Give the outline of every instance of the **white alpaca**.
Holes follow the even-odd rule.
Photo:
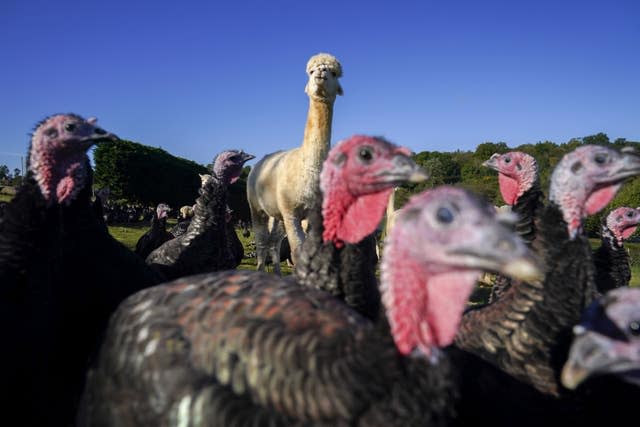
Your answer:
[[[296,250],[305,238],[301,221],[307,216],[308,210],[312,205],[316,183],[322,166],[330,147],[333,106],[336,96],[344,94],[337,78],[342,77],[342,67],[336,58],[329,54],[321,53],[310,58],[306,70],[309,78],[305,91],[309,97],[309,108],[302,146],[285,151],[281,151],[264,156],[252,169],[247,180],[247,194],[251,212],[256,244],[257,266],[258,270],[264,270],[268,252],[271,256],[276,274],[280,274],[280,244],[286,232],[291,249],[292,258],[295,264]]]

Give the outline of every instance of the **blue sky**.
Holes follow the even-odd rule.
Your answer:
[[[401,1],[223,1],[53,1],[3,0],[0,6],[0,163],[18,168],[34,124],[51,113],[69,112],[98,117],[101,125],[123,137],[205,164],[224,148],[242,148],[257,156],[300,145],[308,106],[305,66],[309,57],[319,52],[331,52],[343,63],[344,75],[341,82],[346,94],[335,101],[333,143],[356,133],[382,135],[413,150],[473,150],[478,143],[504,141],[510,146],[546,140],[559,142],[603,131],[611,138],[640,139],[640,1]]]

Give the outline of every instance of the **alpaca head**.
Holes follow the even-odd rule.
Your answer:
[[[320,53],[310,58],[307,64],[306,71],[309,77],[305,90],[309,97],[319,101],[333,102],[337,95],[343,95],[343,91],[338,80],[342,75],[342,67],[340,63],[334,56],[324,53]]]

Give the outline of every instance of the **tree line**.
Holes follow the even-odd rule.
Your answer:
[[[205,166],[193,161],[172,155],[165,150],[126,140],[121,140],[116,142],[100,144],[95,148],[93,155],[95,164],[94,187],[99,188],[109,187],[110,198],[117,203],[131,203],[154,207],[159,203],[166,203],[178,210],[181,206],[194,204],[201,184],[200,174],[211,174],[211,164]],[[245,193],[246,179],[249,169],[245,168],[240,178],[230,188],[229,204],[235,220],[250,221],[250,215]]]
[[[550,178],[554,167],[565,154],[582,145],[592,144],[601,145],[611,145],[621,148],[629,145],[640,152],[640,142],[629,141],[621,137],[612,141],[604,132],[580,138],[574,138],[565,143],[556,143],[547,141],[510,147],[504,142],[487,142],[479,144],[474,151],[439,152],[435,151],[425,151],[415,154],[414,160],[429,171],[430,178],[427,182],[416,185],[402,186],[396,193],[395,208],[401,207],[412,194],[437,185],[448,184],[462,186],[482,195],[498,207],[504,204],[498,188],[497,172],[481,165],[495,153],[504,153],[510,151],[521,151],[531,155],[536,159],[540,176],[541,187],[547,196]],[[585,226],[588,232],[593,235],[599,231],[601,218],[614,208],[621,206],[640,207],[640,177],[626,183],[608,208],[588,219]]]
[[[211,165],[202,165],[190,160],[174,156],[164,150],[129,141],[120,141],[113,143],[100,145],[94,150],[95,170],[95,186],[110,188],[112,197],[124,203],[136,203],[153,206],[163,201],[177,208],[184,205],[192,205],[197,197],[200,184],[199,174],[210,173]],[[425,151],[414,154],[414,160],[429,171],[430,178],[426,183],[405,185],[396,192],[396,208],[401,207],[411,195],[430,187],[445,184],[462,186],[482,195],[497,206],[503,205],[498,186],[497,173],[481,164],[494,154],[517,150],[530,154],[537,160],[542,188],[546,194],[552,169],[564,154],[584,144],[614,145],[618,147],[631,146],[640,151],[640,143],[621,138],[611,141],[605,133],[600,133],[580,138],[574,138],[565,143],[547,141],[510,147],[504,142],[485,142],[478,145],[474,151],[455,151],[451,152]],[[250,221],[250,217],[246,194],[246,180],[250,167],[245,167],[241,178],[230,187],[230,205],[234,212],[234,220]],[[611,208],[622,206],[640,207],[640,178],[635,178],[624,185],[612,203]],[[595,233],[599,230],[599,221],[610,209],[606,209],[598,215],[590,217],[586,225],[588,232]]]

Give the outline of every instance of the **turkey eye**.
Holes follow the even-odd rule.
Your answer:
[[[629,325],[629,329],[630,333],[634,336],[640,336],[640,320],[635,320],[637,321],[631,321]]]
[[[504,163],[508,163],[507,164],[511,162],[511,158],[509,157],[505,157],[504,161],[506,162]]]
[[[594,158],[594,160],[596,163],[601,165],[605,163],[607,159],[607,156],[604,154],[597,154]]]
[[[76,129],[76,125],[73,123],[66,123],[64,127],[66,131],[72,132]]]
[[[454,216],[450,209],[449,209],[445,207],[440,207],[437,212],[436,217],[437,215],[437,220],[442,223],[448,224],[452,222],[454,218]]]
[[[633,218],[633,213],[634,215],[633,211],[629,211],[627,214],[627,217],[631,218],[632,216]]]
[[[370,147],[364,147],[359,150],[358,155],[361,160],[365,163],[369,163],[373,159],[373,155],[372,150]]]

